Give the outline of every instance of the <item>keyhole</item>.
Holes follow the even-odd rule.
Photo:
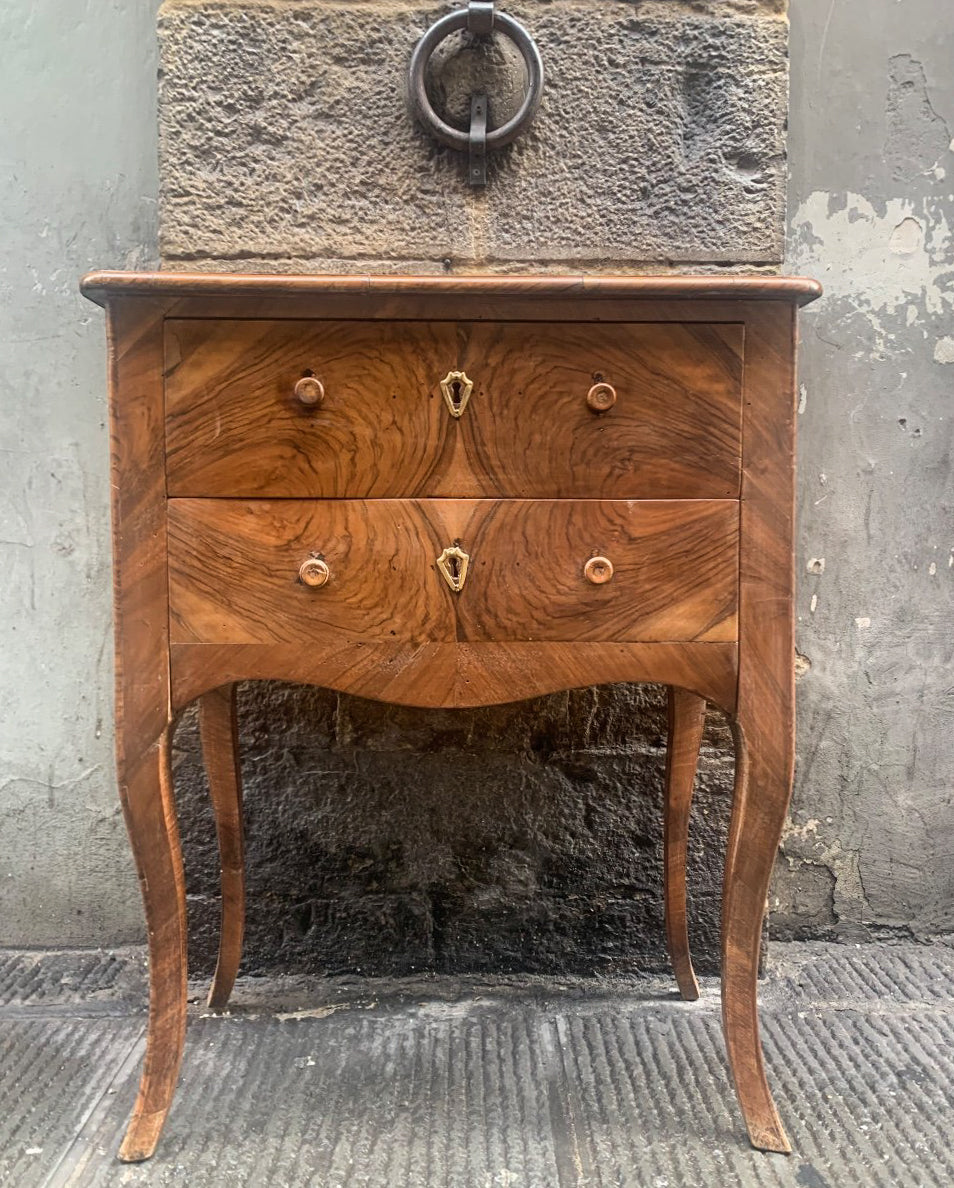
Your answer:
[[[460,547],[458,543],[453,546],[446,548],[437,560],[438,568],[449,586],[456,592],[460,592],[466,580],[470,558]]]
[[[451,371],[439,382],[446,405],[453,418],[458,419],[462,416],[472,392],[473,384],[462,371]]]

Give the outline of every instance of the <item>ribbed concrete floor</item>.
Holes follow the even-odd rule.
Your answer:
[[[681,1004],[667,979],[621,984],[547,980],[374,982],[352,981],[242,983],[231,1015],[215,1018],[194,1007],[180,1090],[158,1155],[148,1164],[124,1167],[113,1157],[135,1092],[142,1041],[142,962],[139,954],[5,954],[0,973],[0,1183],[20,1187],[73,1185],[219,1185],[414,1188],[678,1188],[747,1185],[787,1188],[923,1188],[954,1185],[954,952],[952,946],[774,946],[762,996],[767,1054],[776,1094],[797,1152],[792,1158],[755,1154],[746,1143],[729,1084],[719,1025],[717,987],[708,983],[699,1004]]]

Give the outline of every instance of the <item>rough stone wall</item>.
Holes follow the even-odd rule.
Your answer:
[[[666,962],[662,929],[661,812],[665,721],[653,689],[630,687],[583,690],[523,703],[474,711],[427,711],[387,706],[317,690],[247,685],[241,698],[243,764],[246,776],[249,903],[248,967],[378,974],[441,971],[587,973],[662,968]],[[192,956],[195,969],[209,969],[217,942],[217,873],[214,831],[201,768],[194,718],[179,729],[175,770],[186,834]],[[710,731],[701,765],[690,873],[694,888],[692,919],[703,967],[712,970],[718,926],[718,884],[731,773],[725,734],[716,721]]]
[[[784,218],[784,138],[787,78],[787,23],[772,7],[690,3],[565,0],[508,3],[506,10],[526,24],[539,43],[547,71],[546,100],[531,132],[490,162],[491,183],[482,195],[467,187],[462,156],[436,146],[406,115],[405,76],[411,49],[424,30],[451,6],[389,0],[170,0],[161,11],[162,254],[169,265],[227,267],[434,269],[576,267],[607,269],[675,265],[777,265],[781,259]],[[507,118],[522,92],[522,62],[507,46],[458,54],[461,34],[436,59],[430,82],[435,99],[454,117],[469,109],[469,82],[480,72],[488,80],[492,117]]]
[[[644,3],[573,0],[505,5],[536,37],[548,71],[545,101],[530,134],[492,161],[490,184],[482,194],[467,187],[461,156],[437,147],[407,116],[404,80],[411,48],[446,4],[301,0],[169,0],[160,14],[161,245],[166,266],[209,269],[454,271],[543,269],[608,271],[779,267],[783,245],[788,22],[779,3]],[[492,710],[445,712],[400,710],[323,692],[248,687],[242,699],[249,851],[249,964],[382,973],[415,969],[580,972],[657,967],[664,963],[661,886],[661,799],[665,729],[659,691],[622,687],[577,692]],[[700,968],[717,966],[719,885],[732,770],[726,725],[714,719],[707,737],[693,825],[691,911]],[[194,959],[208,969],[217,931],[215,848],[193,721],[180,730],[176,763],[187,843]],[[460,38],[437,57],[429,82],[438,109],[462,116],[475,78],[486,78],[504,119],[522,94],[522,62],[503,45],[486,52]]]

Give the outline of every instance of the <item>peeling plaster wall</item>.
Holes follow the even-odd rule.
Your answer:
[[[954,927],[954,744],[954,484],[951,453],[954,423],[954,29],[947,10],[930,0],[801,0],[793,6],[788,269],[817,275],[826,285],[826,297],[805,311],[801,346],[798,649],[807,658],[799,689],[799,756],[792,819],[775,888],[773,925],[782,935],[832,935],[854,940],[892,932],[922,936]]]
[[[78,945],[137,940],[143,935],[141,907],[116,791],[112,755],[112,655],[106,372],[103,318],[78,292],[78,277],[93,266],[144,267],[157,258],[156,191],[155,3],[123,0],[5,0],[0,6],[0,534],[0,944]]]

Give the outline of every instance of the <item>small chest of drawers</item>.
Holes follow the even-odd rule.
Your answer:
[[[185,897],[169,762],[170,733],[181,710],[196,699],[221,851],[223,914],[220,955],[209,1001],[225,1005],[240,962],[244,909],[241,798],[234,701],[236,681],[293,679],[405,705],[456,707],[511,701],[561,689],[611,681],[655,681],[671,688],[665,836],[667,934],[680,991],[696,997],[685,924],[685,846],[690,796],[707,700],[730,714],[737,742],[737,778],[725,879],[723,997],[727,1049],[750,1139],[765,1150],[789,1149],[763,1069],[756,1010],[756,982],[763,907],[791,787],[793,719],[792,533],[795,309],[820,291],[813,281],[781,278],[279,277],[97,273],[84,279],[84,292],[107,308],[110,361],[117,687],[117,757],[123,805],[142,884],[150,942],[150,1023],[142,1085],[120,1157],[146,1159],[154,1150],[173,1096],[185,1031]]]

